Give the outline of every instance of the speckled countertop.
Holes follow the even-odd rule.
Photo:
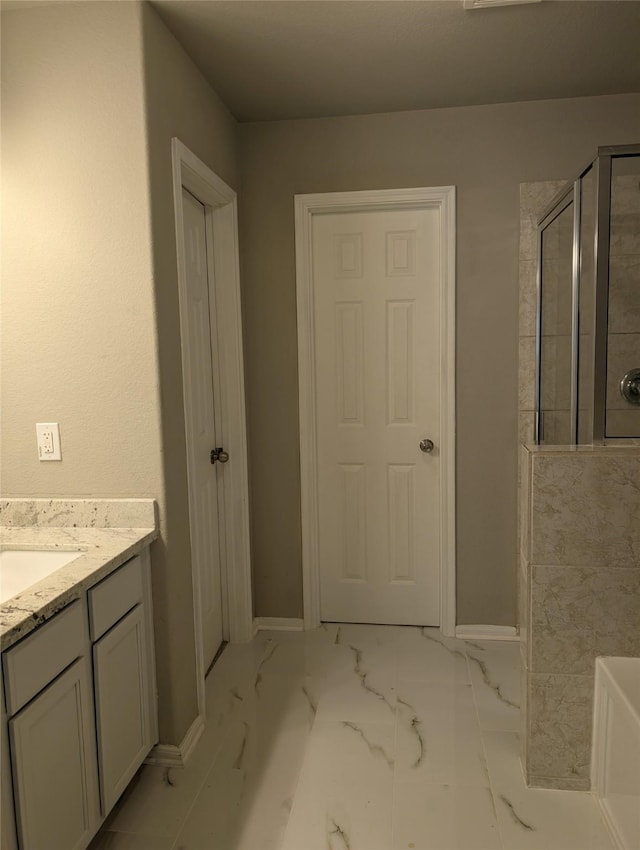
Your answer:
[[[85,591],[151,543],[158,536],[154,501],[145,499],[129,500],[26,500],[17,499],[0,501],[0,545],[5,549],[78,550],[78,557],[40,581],[0,605],[0,649],[6,649],[70,602],[82,596]]]

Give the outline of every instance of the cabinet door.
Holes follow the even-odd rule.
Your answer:
[[[16,816],[21,850],[84,850],[97,828],[99,818],[99,805],[97,785],[97,767],[90,665],[89,658],[80,658],[9,722],[13,761],[13,781],[16,806]]]
[[[147,661],[146,630],[144,617],[145,605],[138,605],[94,645],[94,675],[98,748],[100,767],[100,788],[103,816],[107,815],[147,755],[152,745],[150,733],[150,715]]]

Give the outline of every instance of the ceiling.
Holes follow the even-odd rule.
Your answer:
[[[239,122],[317,117],[606,94],[640,91],[640,2],[636,0],[546,0],[537,4],[465,9],[461,0],[214,0],[151,0],[154,6]]]

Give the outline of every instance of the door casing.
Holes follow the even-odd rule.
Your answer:
[[[312,256],[312,216],[328,213],[359,212],[370,210],[438,209],[440,214],[441,267],[439,277],[441,350],[440,354],[441,388],[440,404],[441,462],[440,518],[441,556],[440,628],[444,635],[455,636],[456,613],[455,505],[455,186],[364,191],[295,195],[296,276],[298,335],[299,409],[301,476],[302,545],[304,619],[305,630],[320,626],[320,593],[317,444],[316,421],[316,373],[314,331],[314,302]]]
[[[245,642],[253,637],[253,614],[250,551],[246,424],[237,221],[237,197],[235,192],[176,138],[171,143],[180,312],[180,322],[183,369],[187,369],[184,348],[188,325],[184,308],[186,288],[182,193],[183,187],[205,206],[208,254],[213,260],[208,272],[210,293],[210,322],[212,334],[216,334],[218,363],[214,363],[216,415],[216,430],[220,432],[219,445],[224,446],[232,459],[220,477],[219,488],[223,627],[223,638],[231,642]],[[197,691],[199,715],[203,720],[205,715],[204,660],[200,606],[201,576],[193,569],[194,621],[196,642]],[[185,401],[185,417],[191,415]]]

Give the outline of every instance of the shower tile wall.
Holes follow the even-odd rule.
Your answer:
[[[611,215],[609,305],[607,388],[607,437],[640,437],[640,407],[629,405],[622,397],[619,391],[620,378],[631,368],[640,368],[640,173],[616,175],[612,177]],[[626,161],[626,168],[640,161],[639,157]]]
[[[596,655],[640,655],[640,497],[640,448],[613,447],[569,449],[552,447],[522,447],[521,516],[520,609],[523,725],[523,765],[529,785],[565,789],[588,789],[589,783],[594,664]]]

